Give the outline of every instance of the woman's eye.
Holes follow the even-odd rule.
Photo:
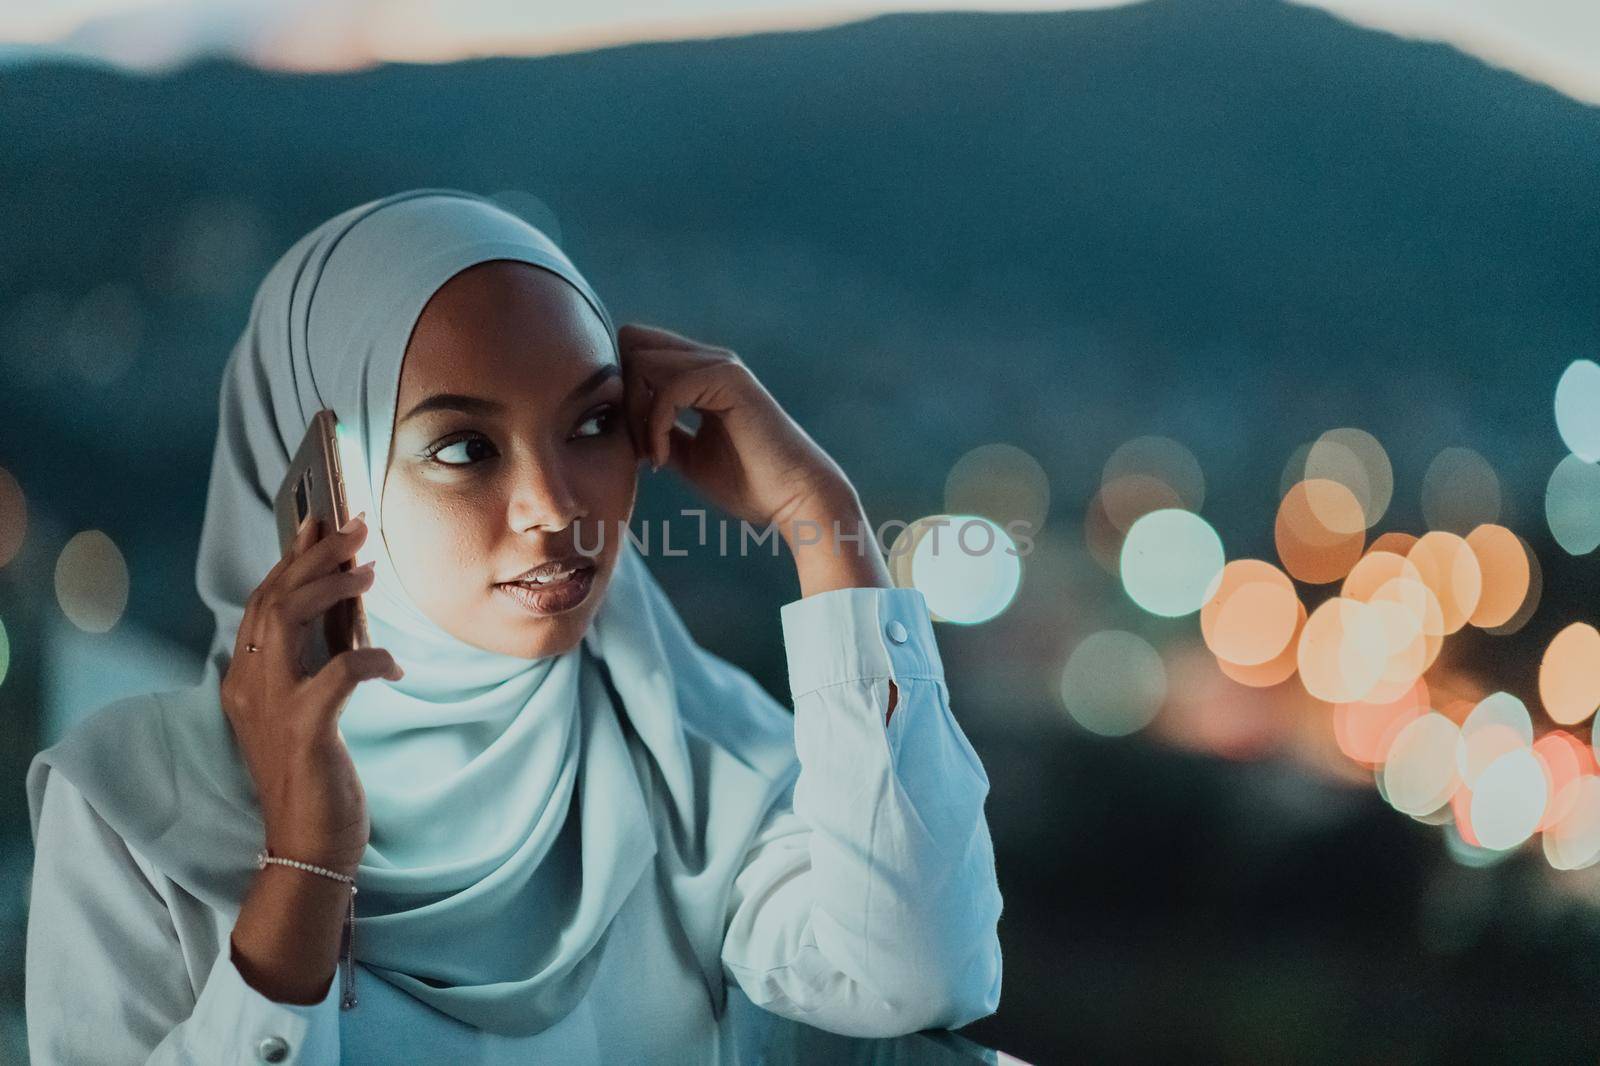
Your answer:
[[[469,465],[479,460],[470,457],[470,447],[474,445],[487,446],[486,439],[474,436],[449,442],[434,449],[428,453],[428,458],[445,466],[462,466]]]
[[[574,435],[578,437],[586,437],[602,435],[614,427],[617,419],[618,410],[614,406],[596,412],[588,417],[579,425],[579,429]],[[598,425],[596,429],[591,432],[584,431],[585,426]]]

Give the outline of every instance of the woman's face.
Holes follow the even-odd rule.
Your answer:
[[[577,646],[604,597],[635,500],[638,467],[625,420],[623,384],[603,322],[577,291],[557,275],[529,264],[500,260],[478,264],[454,276],[430,298],[413,331],[402,366],[394,434],[382,494],[382,534],[408,594],[435,623],[460,640],[490,651],[531,659],[561,653]],[[557,588],[515,594],[501,585],[540,563],[572,555],[594,565],[587,595],[574,606],[566,606]]]

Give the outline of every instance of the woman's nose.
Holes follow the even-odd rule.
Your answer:
[[[551,532],[561,531],[584,515],[585,511],[574,489],[574,481],[557,463],[528,463],[519,471],[513,484],[509,509],[509,519],[513,530],[522,531],[538,528]]]

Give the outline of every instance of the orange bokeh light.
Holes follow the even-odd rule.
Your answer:
[[[1577,790],[1567,790],[1567,786],[1586,774],[1594,775],[1597,771],[1595,759],[1590,747],[1565,730],[1555,730],[1537,739],[1532,750],[1544,767],[1549,783],[1547,806],[1536,831],[1543,831],[1555,825],[1572,809],[1578,794]]]
[[[1298,668],[1297,646],[1308,617],[1305,605],[1296,597],[1296,623],[1290,639],[1283,650],[1273,659],[1258,665],[1239,665],[1220,659],[1216,660],[1217,666],[1225,676],[1238,683],[1253,688],[1268,688],[1285,682],[1295,674]]]
[[[1399,699],[1384,703],[1374,703],[1362,701],[1336,704],[1332,713],[1335,737],[1341,751],[1352,760],[1370,768],[1376,768],[1383,763],[1392,740],[1404,726],[1429,708],[1429,695],[1426,682],[1419,679]]]
[[[1348,487],[1328,479],[1310,479],[1293,485],[1280,503],[1274,529],[1275,545],[1285,569],[1294,577],[1309,584],[1323,584],[1339,580],[1347,574],[1360,558],[1365,541],[1365,517],[1362,505]]]
[[[1477,557],[1465,539],[1450,532],[1437,530],[1424,534],[1412,548],[1407,557],[1420,573],[1423,581],[1438,600],[1442,614],[1445,634],[1453,633],[1462,628],[1479,604],[1483,587],[1482,574]]]
[[[1484,628],[1499,626],[1509,621],[1521,607],[1529,592],[1531,575],[1528,556],[1516,534],[1502,525],[1486,524],[1477,527],[1465,539],[1478,561],[1482,576],[1482,593],[1468,620],[1472,625]]]
[[[1600,632],[1587,623],[1576,622],[1561,630],[1551,641],[1542,658],[1539,674],[1540,697],[1549,718],[1563,725],[1574,725],[1587,719],[1600,704]]]
[[[1201,609],[1200,626],[1206,645],[1218,659],[1242,666],[1262,665],[1278,657],[1290,644],[1304,613],[1292,582],[1281,570],[1261,560],[1241,559],[1228,563],[1219,575],[1217,586]]]

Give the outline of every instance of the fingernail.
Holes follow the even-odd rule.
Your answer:
[[[342,534],[347,534],[353,531],[364,519],[365,511],[363,510],[348,520],[338,531]]]

